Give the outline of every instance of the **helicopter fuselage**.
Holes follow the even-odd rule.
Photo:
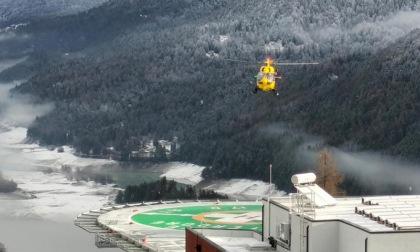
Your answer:
[[[275,85],[276,85],[275,81],[277,73],[276,69],[274,67],[267,63],[266,65],[260,67],[260,70],[256,77],[256,87],[258,90],[267,91],[274,91],[275,89]]]

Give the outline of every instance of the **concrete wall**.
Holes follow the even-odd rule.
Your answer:
[[[366,232],[360,229],[350,225],[346,223],[340,222],[339,225],[339,241],[338,239],[339,245],[339,252],[365,252],[365,241],[367,237],[369,241],[369,233]]]
[[[311,222],[303,219],[303,233],[301,236],[301,222],[302,220],[299,215],[293,214],[290,215],[288,210],[282,208],[274,204],[271,205],[269,210],[267,201],[263,201],[264,207],[264,240],[267,240],[269,236],[279,238],[278,227],[281,223],[289,223],[291,231],[290,240],[290,251],[288,248],[277,246],[277,251],[288,252],[288,251],[297,252],[306,251],[307,235],[307,228],[309,225],[309,247],[311,248],[309,252],[315,251],[324,252],[338,252],[338,222]],[[270,211],[270,226],[268,223]]]
[[[339,223],[336,221],[331,221],[327,222],[309,222],[309,234],[304,234],[309,236],[309,248],[310,248],[308,252],[322,251],[323,252],[339,252]],[[306,228],[305,231],[306,233]]]
[[[401,233],[390,232],[388,233],[369,233],[359,228],[340,221],[332,221],[328,222],[309,222],[309,252],[394,252],[398,251],[411,252],[420,252],[420,236],[418,232],[410,233],[411,232]],[[295,249],[292,245],[292,251],[300,251]],[[365,246],[366,240],[367,238],[367,246]],[[301,251],[306,251],[305,248]]]
[[[407,252],[416,252],[420,251],[420,235],[417,231],[413,233],[392,233],[376,234],[372,234],[368,239],[368,248],[367,252],[392,252],[396,251]]]
[[[185,236],[186,244],[185,251],[188,252],[200,252],[198,251],[205,252],[217,252],[224,251],[213,244],[210,242],[201,235],[197,233],[196,233],[191,230],[187,228],[186,231]]]
[[[264,240],[267,240],[268,236],[278,237],[278,226],[282,223],[289,223],[291,228],[290,249],[279,246],[277,247],[277,251],[286,251],[297,252],[306,251],[307,247],[307,231],[309,231],[309,235],[308,239],[309,243],[309,252],[364,252],[364,241],[367,237],[367,234],[359,229],[338,221],[313,222],[303,219],[303,233],[301,236],[301,222],[302,220],[299,215],[293,214],[290,215],[288,210],[282,208],[274,204],[271,205],[269,210],[267,201],[263,201],[264,207]],[[268,226],[269,215],[269,211],[271,223]]]
[[[306,231],[305,232],[307,224],[306,224],[304,220],[303,233],[304,234],[301,234],[301,227],[300,229],[301,220],[300,216],[299,216],[292,214],[291,217],[291,223],[290,221],[291,227],[290,225],[291,231],[291,239],[290,237],[291,242],[290,247],[290,251],[295,252],[302,252],[306,251],[306,239],[304,238],[302,239],[301,235],[304,235],[305,235]]]
[[[277,238],[279,234],[278,233],[278,226],[282,223],[289,223],[290,221],[289,215],[289,211],[282,208],[274,204],[271,204],[269,208],[267,201],[263,201],[264,209],[264,217],[263,221],[264,225],[263,230],[264,240],[267,240],[269,236],[271,236]],[[270,219],[270,224],[269,222]]]

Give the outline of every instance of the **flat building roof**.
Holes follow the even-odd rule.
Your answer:
[[[311,203],[310,197],[307,197],[303,204],[299,206],[293,198],[294,193],[287,197],[280,197],[270,198],[270,202],[280,207],[293,212],[301,211],[308,220],[317,221],[330,221],[335,220],[344,222],[372,233],[379,232],[416,231],[420,231],[420,195],[385,196],[365,197],[342,197],[336,198],[336,204],[327,206],[319,207]],[[264,200],[267,201],[266,197]]]

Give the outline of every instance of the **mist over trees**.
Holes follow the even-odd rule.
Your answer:
[[[415,1],[232,1],[223,0],[203,1],[135,1],[122,0],[109,2],[99,7],[77,15],[35,22],[14,31],[17,39],[31,33],[31,39],[11,43],[10,40],[0,41],[0,47],[10,49],[32,50],[27,61],[0,74],[2,80],[20,79],[22,75],[31,77],[14,91],[35,94],[39,102],[54,101],[56,106],[54,111],[37,119],[28,129],[28,137],[39,140],[41,144],[72,145],[82,154],[104,155],[111,146],[121,153],[128,153],[137,149],[145,136],[154,140],[178,138],[181,145],[180,151],[170,158],[208,166],[205,175],[211,178],[247,178],[268,180],[268,164],[272,163],[274,172],[280,175],[274,181],[279,188],[291,189],[290,176],[294,173],[308,169],[299,162],[295,151],[303,142],[302,136],[287,130],[279,134],[270,134],[260,129],[277,122],[286,122],[290,129],[298,127],[309,132],[325,136],[327,144],[354,148],[359,150],[370,149],[415,160],[420,141],[416,141],[420,133],[418,125],[419,91],[415,81],[419,79],[419,30],[412,30],[420,25],[420,5]],[[267,56],[285,62],[320,61],[320,66],[281,67],[280,72],[284,77],[279,83],[280,98],[263,93],[252,95],[253,77],[259,65],[228,62],[221,59],[260,61]]]
[[[17,183],[12,180],[8,180],[2,177],[4,176],[2,174],[0,170],[0,193],[7,193],[15,191],[17,188]],[[0,248],[1,250],[1,246]]]

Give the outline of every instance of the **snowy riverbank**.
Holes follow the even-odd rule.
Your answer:
[[[9,129],[0,134],[0,157],[3,161],[0,165],[0,169],[3,173],[4,177],[14,180],[22,191],[17,191],[13,193],[0,195],[2,206],[0,210],[0,216],[10,218],[19,218],[26,217],[38,219],[43,218],[55,220],[72,219],[79,213],[111,203],[116,189],[109,185],[99,185],[93,182],[79,182],[69,181],[64,174],[57,172],[49,174],[45,174],[40,171],[48,167],[58,170],[64,165],[68,165],[81,168],[89,166],[98,166],[109,163],[114,162],[109,160],[101,160],[82,158],[74,156],[71,148],[65,147],[64,152],[60,153],[55,150],[51,151],[35,144],[28,144],[24,143],[26,136],[26,129],[18,127]],[[19,200],[19,208],[16,208],[16,200]]]
[[[109,199],[104,199],[103,195],[112,195],[115,190],[112,186],[108,186],[96,185],[94,182],[75,185],[75,183],[64,178],[64,174],[56,173],[46,175],[35,171],[47,167],[59,170],[64,165],[68,165],[74,168],[95,167],[99,167],[109,164],[114,164],[117,162],[110,160],[82,158],[73,155],[73,151],[70,147],[64,146],[64,152],[59,153],[55,150],[49,150],[36,144],[25,144],[27,128],[17,127],[15,128],[9,128],[7,132],[0,133],[0,140],[1,156],[3,160],[7,160],[6,164],[0,165],[1,170],[8,176],[16,181],[19,185],[19,187],[41,198],[52,198],[57,199],[57,194],[61,194],[60,198],[65,202],[72,200],[68,196],[76,193],[80,195],[102,195],[95,200],[89,198],[85,199],[91,203],[106,204]],[[220,180],[212,181],[204,185],[201,173],[204,167],[192,164],[179,162],[169,162],[155,166],[156,170],[163,172],[160,177],[165,176],[180,183],[195,185],[201,184],[200,188],[209,189],[214,190],[222,194],[226,194],[235,199],[258,199],[264,196],[268,195],[270,186],[267,182],[243,179]],[[67,205],[63,203],[44,202],[48,205],[56,207]],[[283,193],[274,189],[271,195],[280,195]],[[86,203],[81,205],[86,207]]]
[[[205,167],[192,164],[176,162],[171,162],[166,164],[166,172],[160,176],[166,176],[167,179],[178,181],[177,182],[191,185],[195,185],[201,189],[213,190],[221,194],[228,195],[230,199],[245,200],[257,200],[269,194],[270,187],[272,189],[271,196],[280,196],[286,194],[283,192],[275,189],[274,185],[270,185],[269,183],[257,180],[241,179],[218,180],[204,181],[200,174]]]
[[[43,251],[48,252],[57,251],[68,252],[76,250],[91,252],[100,250],[94,245],[94,236],[88,234],[74,225],[73,220],[79,214],[88,210],[102,207],[110,202],[115,189],[110,185],[103,186],[92,182],[86,182],[76,183],[67,179],[64,174],[57,172],[46,174],[40,171],[49,168],[60,169],[62,165],[71,165],[75,167],[83,167],[100,165],[113,161],[105,160],[95,160],[79,158],[73,155],[71,148],[66,148],[63,153],[48,150],[37,145],[24,143],[26,136],[26,128],[10,127],[3,124],[0,131],[0,168],[5,178],[14,180],[22,190],[6,194],[0,194],[0,240],[8,251],[20,252],[31,251]],[[120,251],[119,249],[108,249],[109,252]]]
[[[192,185],[196,185],[201,189],[213,190],[219,193],[228,195],[230,199],[245,200],[257,200],[269,194],[271,187],[271,196],[280,196],[286,194],[282,191],[276,190],[274,186],[269,184],[269,183],[257,180],[243,179],[216,180],[208,181],[204,181],[200,174],[205,167],[187,163],[175,162],[170,162],[164,165],[165,171],[160,177],[166,176],[167,179],[174,180],[180,183]]]

